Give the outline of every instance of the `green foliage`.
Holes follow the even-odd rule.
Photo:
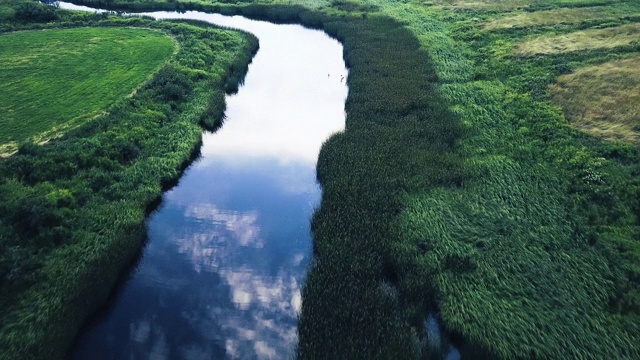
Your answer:
[[[369,12],[375,12],[379,10],[378,6],[370,4],[359,3],[354,1],[336,0],[331,3],[331,7],[348,13],[351,12],[360,12],[364,13]]]
[[[322,203],[313,220],[315,262],[308,276],[303,293],[303,307],[299,325],[299,358],[411,358],[419,355],[422,351],[416,336],[420,330],[407,315],[409,305],[425,312],[428,296],[422,295],[422,303],[410,304],[396,295],[404,274],[395,266],[393,249],[402,239],[397,236],[394,220],[402,210],[402,198],[412,189],[437,186],[460,186],[468,176],[455,150],[457,141],[465,134],[461,122],[447,110],[446,104],[433,84],[436,78],[429,56],[421,50],[416,38],[398,22],[388,18],[371,16],[364,20],[348,19],[326,21],[323,29],[343,42],[345,59],[350,69],[349,79],[350,93],[346,105],[347,117],[346,132],[333,137],[323,146],[318,163],[318,178],[324,187]]]
[[[69,130],[62,136],[43,145],[27,142],[21,144],[16,154],[0,162],[0,359],[40,359],[61,357],[86,317],[103,304],[117,279],[143,242],[145,215],[161,195],[164,186],[172,183],[196,153],[201,140],[202,125],[213,126],[220,121],[224,102],[223,84],[230,75],[240,80],[257,48],[257,39],[249,35],[219,29],[199,23],[157,22],[147,19],[85,14],[56,10],[59,21],[45,25],[48,29],[73,24],[83,28],[45,31],[49,34],[74,34],[75,46],[95,36],[120,38],[126,44],[129,35],[147,37],[169,55],[173,47],[165,34],[174,38],[180,49],[154,76],[129,97],[125,97],[132,89],[125,86],[125,92],[95,108],[110,110]],[[80,64],[96,60],[85,54],[73,60]],[[102,82],[107,91],[118,92],[114,85]],[[17,22],[16,27],[26,29],[35,26]],[[20,34],[36,34],[45,32],[24,32]],[[169,46],[162,49],[164,38]],[[151,29],[155,31],[136,29],[132,27]],[[157,68],[158,61],[150,67]]]
[[[37,2],[24,2],[17,6],[14,13],[15,18],[22,21],[31,22],[45,22],[52,21],[56,19],[56,15],[55,11],[51,7],[41,3]]]

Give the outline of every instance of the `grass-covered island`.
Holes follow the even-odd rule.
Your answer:
[[[295,23],[323,29],[343,43],[345,60],[350,68],[346,131],[331,138],[323,147],[318,164],[318,178],[323,187],[322,203],[313,220],[315,259],[304,288],[299,327],[298,356],[303,359],[401,359],[442,357],[451,342],[468,359],[635,359],[640,358],[640,122],[637,108],[640,4],[631,0],[443,0],[423,1],[267,0],[214,3],[207,0],[184,1],[84,0],[78,3],[131,10],[196,9]],[[99,118],[44,146],[22,145],[18,153],[2,163],[2,206],[16,206],[2,211],[3,264],[18,264],[19,281],[14,286],[37,289],[37,277],[68,272],[67,267],[53,260],[42,265],[30,263],[58,249],[55,243],[101,245],[94,239],[104,216],[114,216],[124,229],[128,224],[142,234],[141,211],[124,219],[123,205],[149,193],[136,189],[134,197],[119,198],[123,179],[147,179],[125,155],[132,152],[152,168],[165,161],[138,153],[154,146],[106,147],[122,157],[103,162],[128,168],[119,175],[92,176],[94,170],[87,170],[86,183],[98,187],[100,211],[72,212],[75,208],[89,204],[64,170],[98,156],[84,150],[88,160],[50,162],[55,165],[37,166],[52,145],[63,147],[68,138],[87,149],[105,149],[91,145],[84,134],[95,134],[107,125]],[[50,334],[60,323],[22,314],[26,320],[17,323]],[[21,327],[3,325],[21,312],[2,312],[2,345],[13,340]],[[39,219],[19,212],[42,208],[58,215],[25,226],[20,219]],[[112,108],[110,115],[142,116],[129,99],[126,109]],[[445,332],[440,339],[427,324],[431,312]],[[108,276],[96,271],[86,275],[93,287]],[[72,250],[60,250],[60,256],[82,261]],[[54,178],[41,177],[39,171],[59,169]],[[63,226],[70,221],[83,225],[71,230]],[[33,304],[50,304],[52,300],[43,296]],[[102,136],[116,138],[121,132],[105,131]],[[75,281],[85,274],[69,273],[69,281]],[[175,124],[175,129],[191,129],[190,125]],[[152,141],[162,141],[162,135],[153,135]],[[125,136],[138,134],[132,127]],[[111,20],[116,23],[140,20]]]
[[[224,108],[224,92],[236,88],[257,48],[257,40],[250,35],[193,22],[172,22],[65,11],[29,0],[3,0],[0,4],[0,146],[2,154],[0,165],[0,359],[42,359],[61,358],[85,319],[104,303],[122,271],[127,267],[145,240],[145,216],[161,196],[163,188],[175,181],[186,164],[197,154],[203,128],[212,129],[220,124]]]

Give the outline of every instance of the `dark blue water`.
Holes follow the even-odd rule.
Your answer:
[[[157,17],[198,19],[244,29],[255,34],[260,40],[260,49],[249,69],[245,83],[236,95],[227,97],[226,123],[216,134],[203,134],[202,157],[187,170],[176,187],[165,194],[161,206],[148,220],[149,241],[137,266],[131,273],[128,281],[118,290],[112,303],[79,335],[70,357],[77,359],[284,359],[292,357],[297,341],[296,323],[301,304],[300,290],[312,255],[310,220],[321,194],[315,179],[315,164],[321,144],[333,133],[344,128],[344,104],[347,92],[341,45],[321,32],[290,25],[279,25],[193,12],[183,13],[152,13]]]

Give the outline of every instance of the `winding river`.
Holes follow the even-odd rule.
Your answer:
[[[322,32],[295,25],[279,25],[242,18],[195,12],[154,12],[143,14],[160,19],[194,19],[251,32],[259,38],[260,49],[249,68],[244,84],[236,95],[227,96],[226,120],[219,132],[203,134],[202,156],[186,170],[177,186],[164,194],[161,207],[148,218],[149,238],[140,260],[108,306],[82,331],[68,356],[74,359],[284,359],[293,357],[297,340],[296,323],[301,304],[301,288],[312,254],[310,218],[322,195],[315,176],[316,162],[321,145],[330,135],[344,128],[347,70],[342,59],[342,45]],[[62,8],[96,11],[67,3],[59,3]]]

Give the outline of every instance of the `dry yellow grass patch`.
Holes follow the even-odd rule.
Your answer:
[[[584,8],[563,8],[532,12],[519,12],[509,16],[493,20],[487,23],[484,28],[487,30],[495,30],[513,28],[520,28],[561,24],[578,24],[586,21],[601,20],[610,20],[628,16],[639,16],[640,12],[635,11],[631,12],[620,7],[586,7]]]
[[[633,23],[616,27],[601,29],[593,29],[582,31],[573,32],[568,34],[553,36],[542,36],[522,43],[517,46],[515,50],[516,54],[522,56],[528,56],[544,54],[553,54],[595,49],[607,49],[629,45],[640,40],[640,23]]]
[[[441,6],[453,9],[508,10],[529,8],[532,6],[570,6],[578,4],[584,4],[586,0],[423,0],[423,4]],[[610,1],[598,1],[598,3],[613,3],[617,1],[612,0]]]
[[[436,0],[424,2],[433,5],[441,6],[452,9],[468,9],[507,10],[528,7],[532,1],[528,0],[478,0]]]
[[[0,158],[7,158],[11,156],[17,152],[18,148],[18,143],[14,141],[13,142],[9,142],[4,144],[0,144]]]
[[[640,144],[640,54],[630,58],[608,62],[600,65],[583,68],[572,74],[560,76],[556,84],[550,87],[554,102],[562,107],[566,117],[571,123],[593,135],[607,139],[617,139],[633,143]]]

